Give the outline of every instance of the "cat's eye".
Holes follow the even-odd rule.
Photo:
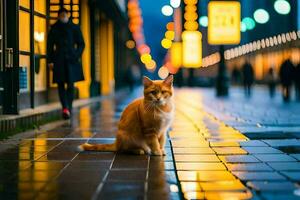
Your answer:
[[[162,94],[166,94],[168,92],[166,91],[162,91]]]
[[[151,91],[150,93],[154,95],[157,94],[157,91]]]

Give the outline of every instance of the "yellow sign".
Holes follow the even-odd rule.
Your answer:
[[[240,29],[241,7],[239,2],[235,1],[211,1],[208,5],[208,43],[213,45],[228,44],[239,44],[241,37]]]
[[[182,51],[183,57],[182,61],[183,67],[192,68],[196,68],[201,67],[202,63],[202,34],[198,31],[184,31],[182,34]]]
[[[170,50],[170,59],[173,66],[177,68],[181,67],[182,63],[182,44],[179,42],[173,42]]]

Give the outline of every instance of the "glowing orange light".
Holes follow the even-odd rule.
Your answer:
[[[190,31],[198,30],[198,26],[199,26],[197,22],[195,21],[186,21],[184,24],[184,28],[187,30],[192,30]]]
[[[166,26],[167,30],[172,31],[174,30],[174,22],[169,22],[169,24],[168,22]]]
[[[172,43],[172,41],[168,39],[164,38],[161,42],[161,46],[162,44],[163,48],[168,49],[171,47]]]
[[[156,62],[153,60],[149,61],[151,62],[146,63],[146,68],[150,70],[157,68],[156,67]]]
[[[133,40],[130,40],[126,41],[126,47],[130,49],[133,49],[135,46],[135,42]]]
[[[140,58],[142,63],[147,64],[145,63],[149,63],[152,59],[151,55],[147,53],[143,54],[142,54]]]
[[[175,32],[173,31],[166,31],[165,36],[167,39],[172,40],[173,40],[175,36]]]

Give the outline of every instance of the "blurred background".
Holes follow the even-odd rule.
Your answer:
[[[288,90],[298,96],[299,86],[299,48],[300,4],[298,0],[266,0],[254,1],[250,0],[226,1],[229,5],[213,5],[214,1],[202,0],[162,0],[158,1],[146,0],[114,0],[110,1],[96,0],[19,0],[15,1],[1,0],[0,59],[1,63],[0,74],[0,114],[17,114],[20,110],[48,104],[59,101],[56,94],[57,86],[52,81],[52,71],[47,68],[47,54],[46,50],[47,34],[52,24],[56,22],[58,9],[63,6],[68,10],[72,21],[80,26],[86,46],[81,59],[83,66],[85,80],[76,84],[76,98],[82,99],[102,95],[110,95],[121,89],[133,89],[140,84],[142,75],[146,75],[153,79],[163,79],[169,74],[175,74],[175,85],[179,87],[191,87],[200,86],[215,89],[218,96],[228,96],[231,84],[235,87],[245,86],[246,95],[251,96],[251,89],[253,85],[269,88],[270,96],[277,90],[276,86],[285,82],[291,82],[283,86],[283,97]],[[283,65],[291,69],[279,72]]]

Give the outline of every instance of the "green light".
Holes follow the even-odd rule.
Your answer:
[[[245,23],[243,22],[242,21],[240,25],[241,29],[241,32],[246,32],[247,28]]]
[[[291,7],[288,1],[284,0],[277,0],[276,2],[275,0],[274,7],[275,11],[280,14],[285,15],[290,13]]]
[[[263,24],[269,21],[269,17],[270,19],[268,12],[266,10],[262,9],[257,9],[254,13],[254,18],[257,23]]]
[[[202,16],[199,18],[199,22],[201,26],[206,27],[208,26],[208,17],[206,16]]]
[[[245,17],[242,21],[242,23],[244,23],[246,27],[246,30],[250,30],[254,29],[255,25],[255,21],[251,18],[249,17]]]

